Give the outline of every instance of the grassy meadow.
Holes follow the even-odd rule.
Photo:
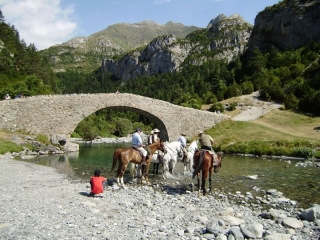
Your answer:
[[[310,158],[315,157],[320,158],[320,118],[311,117],[290,111],[276,109],[255,120],[249,121],[239,121],[227,120],[220,123],[211,129],[205,131],[215,139],[214,149],[228,153],[250,153],[260,155],[283,155]]]

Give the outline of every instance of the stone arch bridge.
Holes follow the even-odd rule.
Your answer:
[[[196,135],[198,131],[210,128],[219,122],[230,117],[224,115],[175,105],[165,101],[155,99],[132,94],[123,93],[119,94],[112,93],[110,94],[82,94],[60,95],[47,95],[0,101],[0,129],[7,131],[21,131],[33,134],[43,134],[48,135],[51,140],[55,138],[68,139],[80,121],[95,112],[101,109],[108,108],[121,109],[136,112],[147,117],[160,131],[160,137],[162,140],[175,141],[182,131],[189,136]]]

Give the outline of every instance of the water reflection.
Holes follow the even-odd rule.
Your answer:
[[[314,166],[302,167],[297,167],[293,160],[291,165],[287,161],[283,161],[276,159],[268,159],[230,156],[226,155],[222,162],[222,167],[218,173],[213,173],[213,189],[217,189],[226,192],[234,193],[239,190],[243,195],[247,192],[253,192],[251,186],[255,186],[263,190],[274,189],[283,192],[285,197],[289,198],[298,202],[300,207],[309,207],[314,203],[320,203],[320,169]],[[60,155],[41,156],[31,160],[24,160],[26,161],[56,168],[60,171],[77,178],[87,181],[97,167],[103,175],[109,178],[116,177],[116,171],[110,173],[113,153],[117,147],[122,147],[129,146],[129,144],[80,144],[80,152]],[[191,174],[183,175],[183,163],[177,163],[175,170],[174,178],[165,180],[165,181],[174,183],[178,182],[187,186],[191,183],[196,183],[196,179],[191,179]],[[154,183],[161,182],[165,182],[160,175],[152,175],[152,166],[150,166],[149,180]],[[128,169],[125,176],[125,181],[129,181],[132,179]],[[250,175],[257,175],[257,179],[255,180],[246,177]]]

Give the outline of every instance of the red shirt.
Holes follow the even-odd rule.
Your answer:
[[[90,180],[91,188],[91,192],[94,194],[99,194],[103,192],[104,191],[102,183],[107,180],[105,179],[107,178],[101,177],[103,176],[95,177],[97,176],[92,176]]]

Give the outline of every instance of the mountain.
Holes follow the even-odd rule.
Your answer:
[[[41,51],[43,55],[49,56],[54,72],[63,72],[70,69],[88,72],[92,71],[100,67],[103,59],[112,57],[116,55],[122,54],[133,49],[146,45],[155,38],[161,35],[172,34],[179,38],[183,38],[199,28],[194,26],[185,26],[180,23],[169,22],[163,25],[150,21],[145,21],[133,24],[121,23],[112,25],[107,28],[88,37],[76,37],[62,44],[53,46],[45,50]]]
[[[285,1],[281,1],[273,6],[267,7],[256,16],[253,30],[249,40],[248,47],[251,51],[255,48],[263,49],[267,49],[273,46],[281,50],[294,49],[305,46],[312,41],[320,42],[320,28],[318,27],[320,24],[320,0],[287,0]]]
[[[200,29],[193,32],[183,39],[179,39],[174,35],[165,35],[157,37],[144,48],[135,50],[125,55],[119,59],[113,59],[109,58],[104,60],[102,64],[102,71],[110,75],[115,79],[131,80],[139,76],[148,76],[163,73],[173,73],[181,70],[184,65],[192,64],[193,65],[200,65],[204,62],[210,60],[223,60],[227,62],[234,60],[244,51],[251,33],[253,26],[245,21],[240,15],[236,14],[229,17],[222,14],[210,21],[206,29]]]

